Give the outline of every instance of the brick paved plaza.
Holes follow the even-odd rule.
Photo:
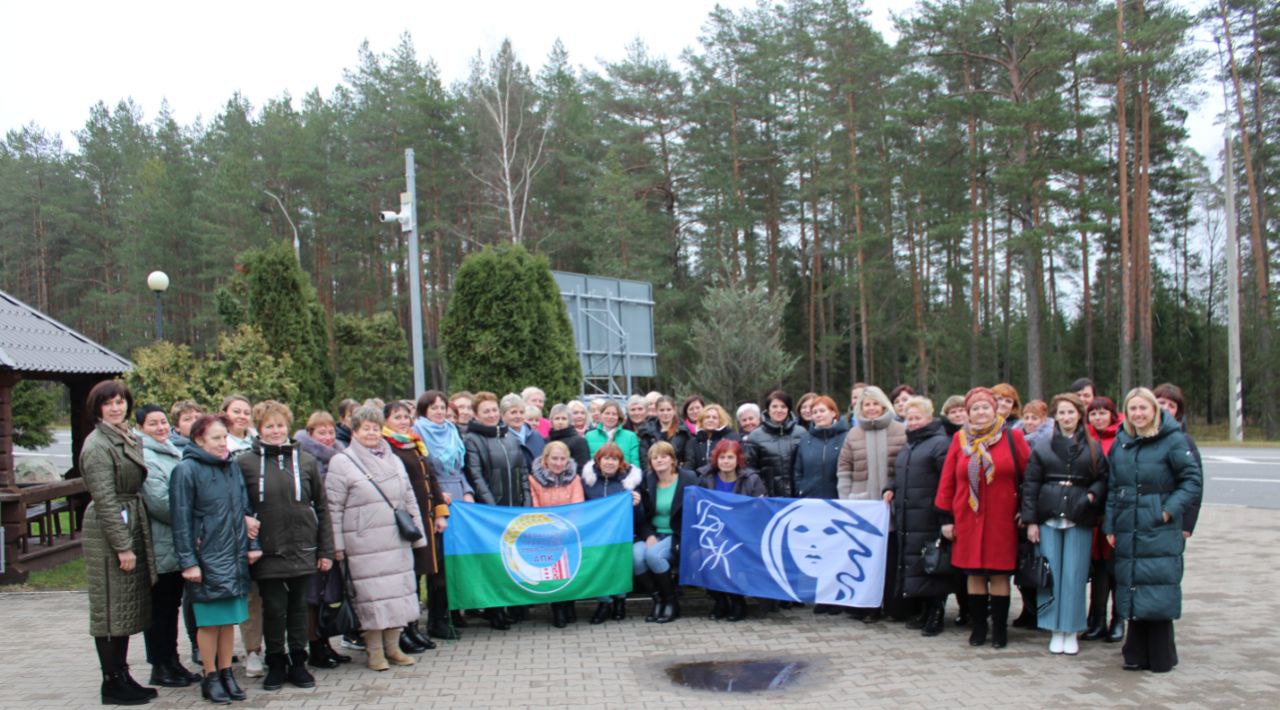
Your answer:
[[[870,705],[937,708],[942,706],[1051,707],[1125,705],[1166,706],[1269,707],[1280,705],[1280,664],[1276,659],[1280,613],[1280,511],[1208,506],[1188,550],[1183,621],[1176,625],[1181,666],[1164,676],[1121,671],[1118,644],[1084,643],[1077,658],[1049,656],[1046,635],[1012,628],[1009,648],[971,650],[965,630],[950,625],[942,636],[930,640],[890,622],[867,626],[844,617],[815,617],[809,609],[785,611],[735,624],[713,622],[694,615],[667,626],[643,623],[644,606],[633,601],[629,620],[590,627],[580,606],[580,622],[562,631],[549,627],[543,609],[508,633],[470,627],[462,640],[423,654],[417,666],[374,674],[357,661],[334,671],[316,671],[318,688],[264,692],[259,681],[242,681],[250,695],[246,708],[376,708],[414,710],[431,707],[856,707]],[[83,593],[0,595],[0,653],[4,670],[0,708],[99,708],[97,663],[87,631],[87,600]],[[747,695],[694,691],[672,685],[663,669],[681,661],[767,657],[810,661],[810,670],[788,689]],[[197,687],[164,690],[151,707],[203,707]],[[135,677],[144,682],[149,672],[140,635],[130,647]]]

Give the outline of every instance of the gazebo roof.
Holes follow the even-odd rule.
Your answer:
[[[132,368],[131,362],[7,293],[0,290],[0,372],[9,370],[36,375],[76,375],[80,374],[117,375]]]

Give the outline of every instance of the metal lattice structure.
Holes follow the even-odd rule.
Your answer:
[[[583,375],[580,391],[583,396],[600,395],[617,398],[629,396],[633,391],[633,379],[639,377],[653,377],[657,375],[657,357],[654,338],[652,285],[648,283],[564,272],[553,272],[569,314]]]

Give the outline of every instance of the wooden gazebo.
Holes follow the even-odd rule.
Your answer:
[[[29,572],[58,564],[80,553],[79,531],[87,497],[78,469],[78,459],[81,447],[90,430],[83,410],[88,393],[96,383],[116,377],[133,367],[129,361],[8,294],[0,290],[0,520],[3,526],[3,547],[0,551],[0,583],[23,583]],[[13,389],[21,379],[63,382],[68,387],[72,441],[72,465],[59,482],[27,485],[16,484],[12,411]]]

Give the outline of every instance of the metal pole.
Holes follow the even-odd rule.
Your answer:
[[[1230,408],[1230,440],[1242,441],[1244,428],[1243,413],[1240,339],[1240,306],[1239,301],[1240,281],[1234,174],[1231,138],[1228,132],[1225,141],[1224,181],[1227,243],[1226,251],[1228,286],[1228,369]]]
[[[406,187],[407,201],[402,197],[402,215],[407,208],[409,240],[409,276],[414,393],[415,398],[425,390],[424,360],[423,347],[420,268],[416,206],[416,180],[413,148],[406,148],[405,153]]]
[[[155,327],[156,331],[156,340],[158,341],[163,340],[163,316],[161,294],[160,290],[155,292],[156,302],[156,323]]]

